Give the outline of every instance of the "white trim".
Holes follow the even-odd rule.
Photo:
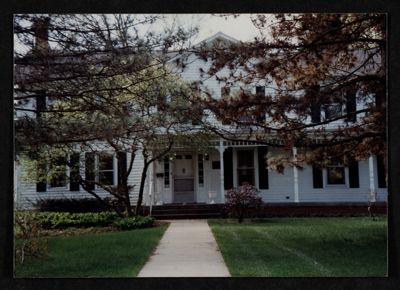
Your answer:
[[[116,186],[118,185],[118,160],[116,154],[112,154],[113,158],[113,185]]]
[[[193,46],[196,47],[197,47],[203,44],[209,43],[218,38],[222,38],[231,42],[235,43],[239,43],[240,42],[236,39],[220,31],[216,33],[198,43]]]
[[[294,185],[293,183],[294,189],[294,202],[297,203],[299,202],[299,185],[298,172],[298,168],[295,166],[293,166],[293,179]],[[292,150],[293,152],[293,157],[296,162],[297,159],[297,148],[295,147],[294,146]]]
[[[253,160],[254,158],[254,163],[255,185],[255,186],[258,190],[260,186],[259,185],[259,168],[258,155],[258,151],[259,147],[256,147],[254,151]]]
[[[369,199],[371,202],[375,202],[376,200],[376,190],[375,183],[374,164],[374,157],[372,156],[370,156],[368,160],[369,162]]]
[[[225,198],[224,179],[224,159],[223,154],[226,148],[224,146],[223,141],[221,138],[219,141],[219,145],[218,149],[220,156],[220,192],[221,198],[220,202],[223,203],[225,203]]]

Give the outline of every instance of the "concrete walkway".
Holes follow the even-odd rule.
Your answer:
[[[154,253],[139,273],[138,277],[230,277],[229,272],[219,251],[214,237],[208,225],[206,220],[173,220],[166,231]]]

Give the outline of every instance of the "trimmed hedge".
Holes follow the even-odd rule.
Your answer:
[[[113,223],[118,217],[117,213],[111,212],[89,213],[78,213],[56,212],[40,212],[36,214],[36,218],[39,222],[42,228],[47,229],[61,229],[71,227],[86,227],[103,226],[107,226]]]
[[[151,227],[154,223],[154,218],[147,216],[146,217],[138,216],[126,218],[120,218],[115,212],[83,213],[52,212],[36,212],[26,211],[17,213],[23,216],[28,217],[33,220],[43,229],[63,229],[71,227],[80,227],[84,228],[88,227],[107,226],[113,226],[123,230],[127,230],[137,228]]]
[[[136,216],[134,217],[130,217],[119,219],[115,221],[114,221],[113,225],[122,230],[129,230],[137,228],[142,228],[149,227],[153,226],[154,222],[154,218],[149,216],[144,216],[146,217],[140,216]]]

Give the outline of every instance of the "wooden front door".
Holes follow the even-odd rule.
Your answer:
[[[186,203],[195,202],[194,177],[194,155],[190,153],[177,153],[176,158],[174,162],[174,173],[173,177],[174,181],[174,203]]]

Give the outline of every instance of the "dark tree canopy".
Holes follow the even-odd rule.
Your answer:
[[[77,170],[73,174],[84,190],[101,200],[94,190],[93,183],[109,193],[122,204],[129,215],[134,214],[130,202],[130,195],[134,185],[128,185],[128,178],[138,153],[142,154],[143,168],[139,187],[139,196],[135,213],[139,214],[142,201],[147,171],[151,163],[167,154],[177,140],[196,140],[189,127],[181,124],[193,115],[188,111],[192,88],[181,80],[169,63],[186,44],[187,40],[197,30],[185,30],[181,27],[167,28],[158,34],[146,29],[163,16],[126,15],[15,15],[15,34],[21,45],[15,51],[15,82],[16,138],[17,154],[30,156],[34,161],[31,170],[37,181],[43,181],[66,171],[60,164],[60,160],[72,168],[72,156],[78,152],[100,152],[104,150],[112,151],[120,163],[126,163],[125,171],[119,177],[118,184],[110,185],[99,179],[89,180]],[[38,166],[48,170],[37,170]],[[128,160],[124,153],[130,153]]]
[[[232,98],[217,100],[210,97],[205,103],[220,120],[237,128],[235,133],[219,128],[214,128],[215,132],[229,139],[252,139],[265,144],[287,148],[297,147],[308,154],[299,154],[299,160],[314,163],[325,162],[327,156],[349,156],[350,158],[363,159],[373,154],[383,154],[385,149],[386,131],[386,67],[385,63],[386,41],[385,14],[280,14],[269,17],[262,15],[253,15],[253,23],[262,33],[254,41],[233,43],[228,46],[205,47],[197,53],[202,58],[212,60],[212,66],[208,71],[202,72],[204,76],[215,76],[223,85],[241,84],[243,89]],[[255,94],[248,91],[248,86],[260,86]],[[226,74],[217,74],[224,68],[230,72]],[[266,118],[262,117],[265,112]]]

